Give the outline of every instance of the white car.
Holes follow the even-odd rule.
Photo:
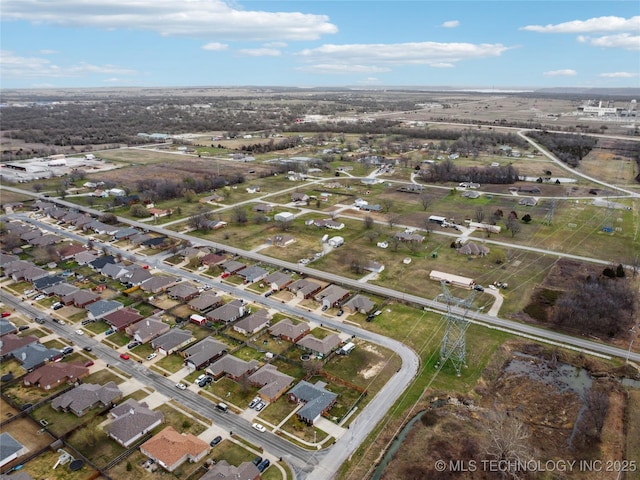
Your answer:
[[[178,388],[182,390],[186,390],[186,388],[187,388],[185,384],[181,383],[177,383],[176,386]]]
[[[153,353],[149,354],[146,358],[146,360],[151,360],[155,358],[156,358],[157,354],[158,353]]]
[[[79,335],[84,335],[84,334],[83,330],[79,329],[74,332]]]
[[[34,300],[37,301],[39,301],[47,297],[47,296],[43,294],[39,294],[41,295],[36,296]]]
[[[266,432],[266,428],[262,425],[257,423],[253,423],[252,426],[252,427],[258,431],[263,433]]]

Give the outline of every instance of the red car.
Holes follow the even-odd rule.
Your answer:
[[[84,366],[87,367],[93,366],[94,364],[94,362],[93,361],[90,361],[86,362]]]
[[[124,360],[129,360],[130,358],[131,357],[127,354],[124,353],[120,354],[120,358]]]
[[[1,314],[2,319],[3,318],[7,317],[11,315],[11,312],[7,311],[3,311]]]
[[[222,274],[221,277],[222,278],[224,278],[222,279],[226,278],[230,276],[230,273],[228,272],[226,272]]]

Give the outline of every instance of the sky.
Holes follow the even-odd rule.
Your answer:
[[[206,0],[1,0],[0,5],[0,88],[43,88],[245,86],[344,87],[376,88],[398,86],[484,87],[490,89],[524,89],[550,87],[640,88],[640,3],[636,0],[562,0],[440,1],[418,0],[308,0],[280,1]]]

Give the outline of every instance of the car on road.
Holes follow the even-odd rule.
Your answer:
[[[490,283],[489,288],[493,290],[497,290],[497,287],[495,285],[491,284]]]
[[[130,358],[130,356],[128,354],[122,353],[119,355],[121,359],[125,360],[129,360]]]
[[[220,436],[218,436],[211,440],[210,445],[211,447],[215,447],[217,445],[222,441],[222,437]]]
[[[154,352],[154,353],[149,354],[146,358],[146,360],[151,360],[155,358],[156,358],[157,354],[157,353]]]
[[[83,330],[79,329],[78,329],[74,332],[79,335],[84,335],[84,334]]]
[[[177,383],[176,386],[177,388],[182,390],[186,390],[187,386],[184,384],[180,382],[181,383]]]
[[[90,352],[92,351],[92,347],[90,346],[86,346],[82,348],[84,349],[82,350],[88,351],[86,352]]]
[[[40,324],[44,324],[45,322],[46,321],[42,318],[39,318],[39,317],[35,319],[36,323]]]
[[[54,322],[60,325],[66,325],[66,322],[64,320],[60,319],[54,319]]]
[[[474,288],[474,290],[481,292],[485,291],[484,290],[484,287],[480,285],[475,285]]]
[[[257,423],[253,423],[251,427],[258,431],[262,433],[266,432],[266,428],[262,425]]]
[[[260,402],[260,398],[258,397],[254,397],[254,398],[249,404],[249,408],[253,408]]]

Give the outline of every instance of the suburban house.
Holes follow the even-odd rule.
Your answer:
[[[325,307],[329,308],[337,306],[350,295],[350,291],[336,285],[330,285],[319,293],[315,296],[315,300],[321,303]]]
[[[364,269],[373,273],[380,273],[385,270],[385,266],[384,265],[378,262],[374,261],[367,261],[363,266]]]
[[[61,246],[58,250],[58,255],[62,261],[70,260],[76,256],[79,253],[87,251],[87,248],[82,245],[78,244],[66,244]]]
[[[382,212],[383,209],[382,209],[381,205],[378,204],[370,205],[367,204],[360,207],[360,210],[370,212],[379,213],[377,212]]]
[[[416,233],[404,231],[405,232],[399,232],[394,235],[395,238],[403,242],[416,242],[421,243],[424,241],[425,237]]]
[[[255,204],[252,208],[253,211],[259,213],[269,213],[273,210],[273,206],[269,204],[261,203]]]
[[[73,293],[81,290],[77,287],[69,284],[65,282],[62,282],[43,289],[41,292],[49,296],[57,296],[61,298],[67,295],[73,294]]]
[[[94,261],[99,258],[99,254],[93,251],[86,251],[84,252],[80,252],[74,255],[74,259],[80,266],[85,265],[90,263]]]
[[[80,289],[72,293],[64,296],[60,300],[62,304],[68,305],[72,305],[79,308],[84,308],[88,305],[97,301],[102,297],[94,293],[87,290],[80,290]]]
[[[15,324],[10,321],[0,317],[0,337],[4,336],[8,334],[15,334],[19,331]],[[0,350],[3,345],[3,339],[0,343]],[[20,337],[15,336],[19,339]]]
[[[219,322],[228,323],[233,322],[242,317],[245,313],[244,301],[240,299],[236,299],[213,310],[205,315],[207,319],[213,322]]]
[[[230,465],[226,460],[220,460],[207,471],[199,480],[235,480],[239,479],[248,480],[257,480],[261,478],[260,472],[254,463],[250,462],[244,462],[237,466]]]
[[[121,398],[122,393],[114,382],[110,381],[104,385],[92,384],[82,384],[54,399],[51,403],[52,408],[58,411],[72,412],[78,417],[82,416],[95,406],[99,406],[106,407]]]
[[[144,443],[140,447],[140,452],[155,461],[162,467],[168,471],[171,472],[188,460],[192,463],[198,462],[204,458],[208,453],[211,447],[204,441],[191,434],[179,434],[173,427],[169,426]]]
[[[15,349],[11,352],[11,356],[18,361],[25,370],[30,371],[46,363],[61,357],[62,355],[60,350],[46,347],[39,343],[33,342]],[[7,336],[3,337],[3,342],[4,342]]]
[[[132,339],[141,343],[147,343],[152,340],[169,331],[171,326],[161,321],[159,318],[152,316],[136,323],[130,325],[125,328],[125,331]]]
[[[227,260],[225,256],[221,254],[214,253],[210,253],[201,258],[200,261],[201,264],[207,266],[217,265],[222,263],[226,261]]]
[[[343,245],[345,241],[343,237],[341,236],[335,236],[331,238],[327,241],[328,245],[334,248],[337,248]]]
[[[470,241],[461,247],[456,250],[460,254],[475,256],[485,256],[489,254],[490,250],[489,248],[482,244],[479,245],[472,241]]]
[[[27,374],[23,379],[24,386],[37,386],[44,390],[49,390],[58,386],[65,382],[71,384],[88,376],[91,371],[81,363],[52,362],[44,365]]]
[[[192,371],[201,369],[207,366],[222,356],[228,349],[227,345],[214,339],[211,337],[206,337],[194,345],[184,350],[182,353],[185,359],[185,365]]]
[[[294,324],[291,319],[286,318],[269,328],[269,333],[273,336],[292,343],[295,343],[301,339],[310,332],[310,328],[309,324],[305,322],[301,322]]]
[[[295,216],[293,213],[289,212],[280,212],[274,215],[274,221],[279,222],[290,222],[294,220]]]
[[[168,288],[176,283],[177,277],[160,275],[158,276],[154,276],[146,280],[140,284],[140,288],[144,291],[153,293],[157,293],[165,291]]]
[[[245,283],[253,283],[261,280],[265,278],[269,273],[267,270],[257,265],[254,265],[241,270],[237,275],[243,278]]]
[[[322,290],[323,286],[319,283],[315,281],[308,279],[299,279],[288,286],[287,290],[294,294],[301,299],[306,299],[311,297]]]
[[[359,294],[353,297],[343,304],[342,309],[347,313],[358,313],[367,314],[375,307],[375,303],[367,297],[363,295]]]
[[[124,307],[123,303],[113,300],[99,300],[86,306],[85,308],[87,312],[88,319],[97,320]]]
[[[135,269],[133,264],[129,269],[129,273],[125,274],[120,280],[127,285],[132,286],[138,286],[149,279],[153,277],[153,276],[149,270],[135,265]]]
[[[0,343],[0,360],[4,360],[10,356],[15,351],[20,348],[30,344],[39,342],[39,338],[32,335],[21,337],[14,333],[9,332],[4,334]],[[12,331],[16,332],[17,330],[14,325]]]
[[[104,266],[100,271],[102,275],[112,279],[117,280],[126,275],[130,273],[128,267],[121,263],[109,263]]]
[[[236,323],[233,327],[234,330],[246,336],[252,335],[269,326],[271,318],[271,316],[267,310],[259,310]]]
[[[226,274],[232,275],[236,273],[245,268],[246,268],[246,264],[233,260],[229,260],[219,265],[223,268],[223,269]]]
[[[123,228],[117,231],[113,234],[113,239],[116,241],[127,239],[140,232],[137,228],[131,227],[126,227],[128,228]]]
[[[331,392],[326,390],[324,382],[318,381],[315,385],[302,380],[287,393],[287,398],[291,401],[298,403],[304,403],[304,406],[296,412],[298,418],[309,425],[313,425],[322,415],[326,415],[337,400],[337,394]]]
[[[148,212],[155,218],[159,218],[167,216],[169,216],[174,212],[172,211],[174,210],[170,209],[149,208],[148,207]]]
[[[222,305],[224,300],[214,292],[205,292],[200,295],[192,300],[188,304],[191,309],[199,312],[203,312],[212,308],[218,307]]]
[[[104,266],[109,263],[116,263],[115,257],[111,255],[103,255],[88,263],[89,267],[95,271],[101,271]]]
[[[434,270],[430,272],[430,279],[435,281],[444,282],[451,285],[468,289],[472,289],[475,283],[474,280],[469,278],[437,271]]]
[[[42,277],[32,281],[34,289],[39,291],[43,291],[46,289],[61,283],[65,283],[65,278],[59,275],[49,275],[51,276]]]
[[[283,248],[288,246],[296,242],[296,240],[294,236],[283,234],[285,235],[276,235],[268,238],[266,243],[270,245],[279,247]]]
[[[257,393],[264,401],[272,402],[278,399],[290,386],[293,382],[294,378],[288,375],[278,371],[276,367],[270,364],[267,364],[249,376],[248,380],[253,386],[261,387]]]
[[[206,372],[212,375],[217,380],[223,376],[226,376],[235,381],[239,381],[241,378],[246,377],[256,371],[259,365],[258,360],[245,361],[232,355],[225,355],[208,366]]]
[[[193,339],[192,333],[190,331],[177,328],[172,328],[167,332],[157,337],[151,341],[152,348],[164,355],[168,355],[179,350],[181,348],[190,343]]]
[[[318,219],[313,221],[313,225],[320,228],[327,228],[336,230],[340,230],[344,228],[345,227],[344,223],[338,222],[334,220],[330,219]]]
[[[107,435],[126,448],[133,444],[164,421],[164,416],[162,412],[149,409],[147,403],[140,403],[130,398],[110,410],[109,415],[113,420],[105,429]]]
[[[286,287],[292,283],[293,279],[291,276],[280,271],[276,271],[263,279],[264,283],[269,285],[272,291],[278,291]]]
[[[306,202],[311,199],[308,195],[300,192],[294,192],[291,198],[292,202]]]
[[[107,323],[114,329],[117,331],[124,331],[126,327],[136,323],[144,318],[139,312],[132,308],[123,308],[111,313],[103,316],[103,320]]]
[[[340,337],[336,334],[332,334],[322,339],[316,338],[312,333],[299,340],[296,344],[316,355],[321,356],[325,356],[332,352],[341,342]]]
[[[0,435],[0,468],[1,468],[20,457],[28,453],[29,449],[16,440],[8,432],[2,432]],[[15,474],[10,477],[16,476]]]
[[[199,292],[197,288],[187,283],[180,283],[175,285],[168,289],[167,294],[170,298],[178,300],[182,302],[186,302],[198,296]]]

